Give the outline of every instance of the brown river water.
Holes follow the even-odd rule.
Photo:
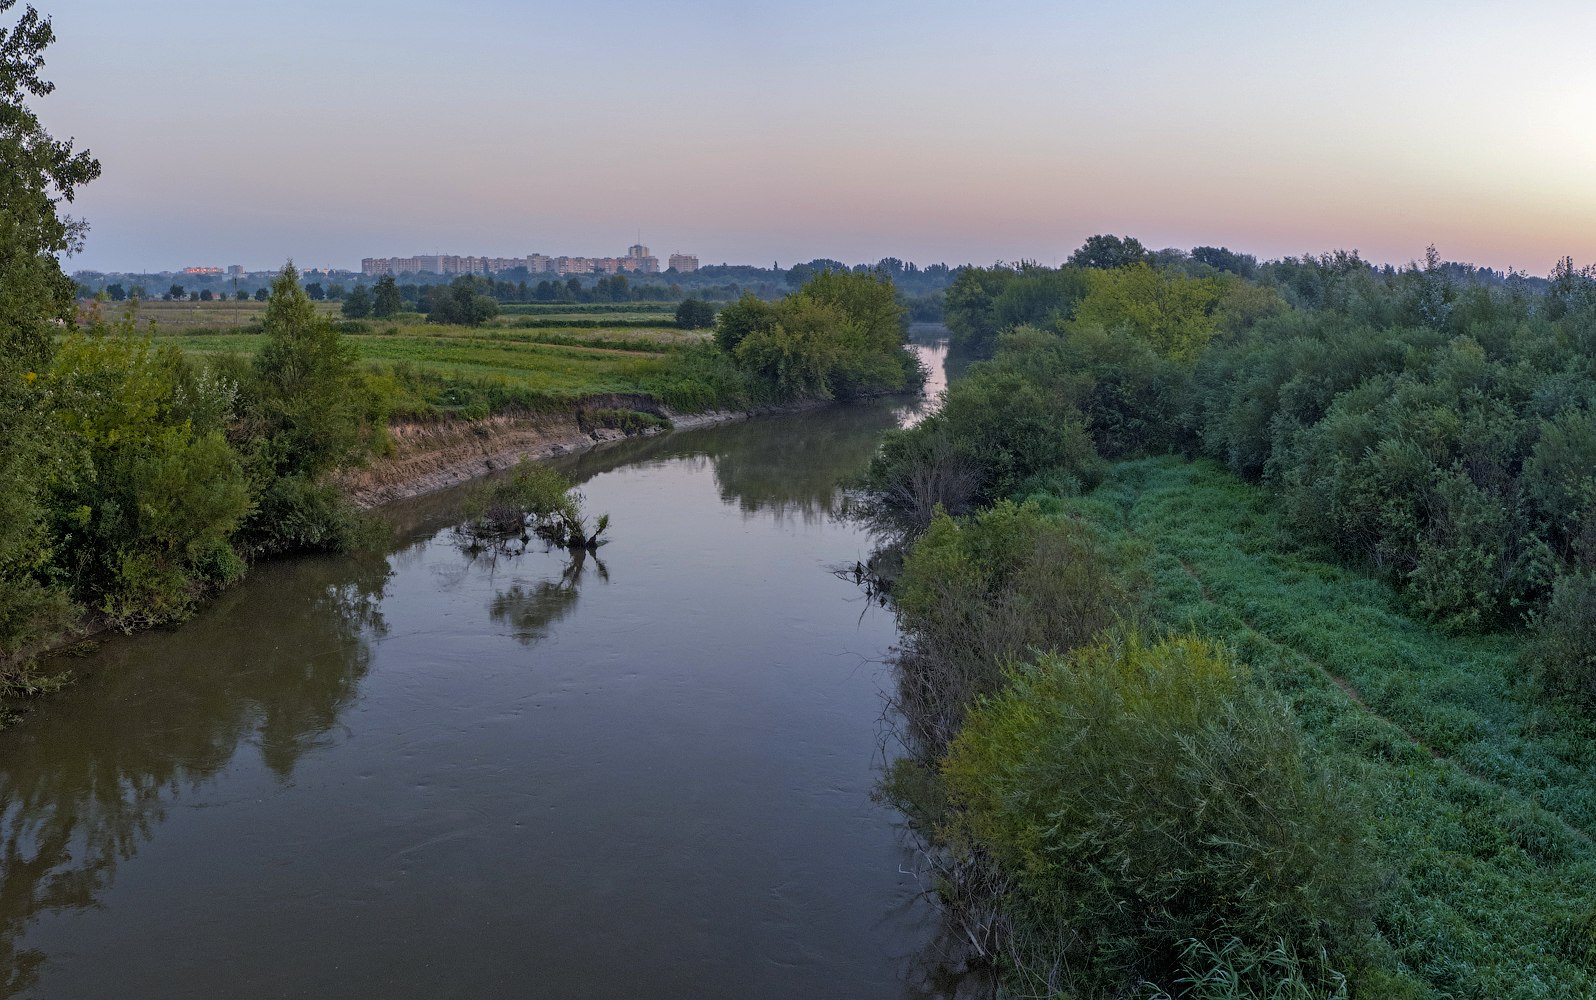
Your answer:
[[[936,911],[924,898],[895,814],[870,799],[883,760],[887,652],[897,637],[892,616],[831,570],[868,556],[870,537],[836,517],[839,480],[863,469],[882,431],[912,417],[901,402],[849,405],[630,442],[563,461],[594,512],[612,515],[611,543],[583,559],[540,549],[495,559],[466,554],[452,538],[460,491],[385,507],[395,538],[385,555],[295,559],[261,566],[184,626],[111,640],[72,664],[83,679],[0,737],[0,998],[407,997],[693,998],[941,997],[949,991]],[[940,378],[941,350],[924,350]]]

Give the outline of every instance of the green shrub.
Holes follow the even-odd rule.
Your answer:
[[[1588,573],[1569,573],[1557,579],[1550,601],[1535,622],[1532,640],[1525,652],[1526,659],[1539,674],[1544,684],[1552,690],[1596,704],[1596,575]]]
[[[525,544],[531,534],[535,534],[552,544],[576,551],[595,549],[604,543],[602,536],[609,526],[609,515],[601,515],[590,532],[583,510],[583,497],[565,477],[551,467],[523,459],[508,477],[483,484],[472,493],[465,506],[466,519],[453,529],[457,538],[470,550],[493,548],[513,552]]]
[[[1197,638],[1175,638],[1147,646],[1132,633],[1064,656],[1047,656],[1013,674],[1012,685],[971,712],[942,767],[955,813],[947,835],[965,850],[987,852],[1007,877],[1016,975],[1024,981],[1068,969],[1061,991],[1096,996],[1144,982],[1173,990],[1187,969],[1186,942],[1236,939],[1248,948],[1265,952],[1279,942],[1308,961],[1313,984],[1323,987],[1334,979],[1320,957],[1341,955],[1369,910],[1371,878],[1358,810],[1339,783],[1311,760],[1288,707],[1218,648]]]
[[[1130,613],[1121,569],[1084,524],[1047,518],[1035,504],[1003,501],[959,523],[940,511],[906,556],[894,589],[895,604],[905,639],[897,664],[898,705],[911,749],[927,761],[940,757],[962,724],[966,709],[1004,685],[1009,664],[1040,652],[1064,652],[1089,642],[1098,632]]]
[[[1176,981],[1179,989],[1174,993],[1155,987],[1145,995],[1147,1000],[1230,1000],[1347,1000],[1349,994],[1346,979],[1337,973],[1316,974],[1312,962],[1305,963],[1285,941],[1278,941],[1269,949],[1252,946],[1231,936],[1214,945],[1194,940],[1183,943],[1182,954],[1185,975]]]
[[[318,482],[301,475],[287,475],[272,480],[258,497],[255,509],[239,531],[240,543],[249,557],[255,558],[293,552],[342,551],[351,547],[360,534],[359,515],[331,482]]]

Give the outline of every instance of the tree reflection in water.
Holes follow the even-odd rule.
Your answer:
[[[17,945],[26,930],[43,912],[94,908],[120,862],[130,859],[163,821],[174,798],[195,791],[229,765],[242,745],[255,744],[270,771],[285,782],[305,753],[325,743],[370,666],[369,640],[386,632],[380,606],[388,576],[387,559],[370,557],[302,559],[261,568],[251,584],[223,594],[203,615],[183,627],[110,642],[96,656],[96,671],[11,732],[0,733],[0,996],[11,997],[34,988],[44,955]],[[261,644],[261,634],[276,635],[276,644]]]
[[[579,549],[570,551],[569,559],[558,580],[546,580],[530,585],[518,582],[506,589],[495,593],[489,604],[489,613],[492,620],[510,627],[513,635],[521,644],[531,646],[548,637],[551,626],[571,614],[577,604],[579,583],[583,580],[590,562],[601,582],[608,582],[609,576],[604,564],[595,554]]]

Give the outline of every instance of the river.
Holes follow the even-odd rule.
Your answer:
[[[867,557],[870,538],[836,516],[839,480],[863,468],[882,430],[913,417],[900,402],[840,406],[625,443],[563,460],[592,512],[612,515],[611,543],[585,558],[540,549],[496,558],[464,552],[449,532],[459,515],[459,490],[385,508],[395,538],[384,555],[295,559],[261,566],[184,626],[109,640],[70,664],[82,679],[0,737],[0,995],[48,998],[325,997],[546,997],[771,998],[943,996],[938,927],[892,813],[869,796],[882,762],[885,657],[896,636],[891,615],[831,571]],[[923,351],[940,373],[942,351]]]

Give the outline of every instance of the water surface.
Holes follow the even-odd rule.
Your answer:
[[[185,626],[110,641],[74,666],[85,678],[0,739],[0,997],[884,997],[936,995],[936,925],[889,812],[869,799],[879,764],[884,657],[895,638],[892,617],[831,571],[867,556],[870,539],[835,517],[838,479],[862,469],[881,431],[905,418],[900,408],[852,405],[639,441],[566,460],[592,511],[613,516],[612,543],[584,559],[537,548],[518,556],[469,555],[453,540],[458,491],[389,508],[396,539],[385,555],[291,560],[262,566]]]

